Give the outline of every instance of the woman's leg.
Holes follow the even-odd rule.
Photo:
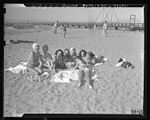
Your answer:
[[[92,72],[89,68],[85,68],[84,70],[85,76],[87,80],[88,81],[90,86],[93,88],[94,87],[92,77]]]
[[[34,73],[32,74],[39,75],[40,73],[38,71],[33,68],[28,67],[27,69],[28,71]]]
[[[79,87],[83,86],[85,82],[84,77],[84,70],[83,69],[79,69],[78,76],[79,74],[79,80],[80,82]]]
[[[50,72],[51,70],[50,66],[48,64],[47,66],[43,65],[42,64],[41,68],[40,68],[42,73],[46,72]]]
[[[43,73],[42,72],[41,68],[37,67],[33,68],[38,72],[39,75]]]

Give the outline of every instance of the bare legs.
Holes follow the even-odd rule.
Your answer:
[[[105,35],[106,37],[107,35],[107,30],[103,30],[102,37]]]
[[[64,39],[66,35],[66,31],[64,31]]]
[[[79,69],[79,79],[80,83],[79,87],[83,86],[85,82],[84,77],[86,78],[86,79],[89,83],[90,87],[94,88],[92,87],[94,87],[93,84],[93,80],[91,79],[92,75],[92,71],[88,68],[83,68],[85,69]]]
[[[42,73],[41,69],[37,67],[33,68],[28,67],[27,69],[30,73],[31,72],[36,75],[40,75]]]
[[[84,78],[85,73],[84,75],[84,69],[79,69],[79,72],[78,72],[80,84],[79,87],[83,86],[85,81]]]
[[[48,72],[52,69],[50,69],[48,65],[48,67],[43,65],[40,67],[35,67],[33,68],[29,67],[26,69],[30,72],[31,72],[36,75],[40,75],[45,72]]]
[[[92,71],[90,69],[86,68],[87,69],[84,69],[85,76],[87,80],[88,81],[90,86],[93,87],[93,82],[91,78],[92,76]]]
[[[57,34],[57,28],[54,28],[53,33],[56,34]]]

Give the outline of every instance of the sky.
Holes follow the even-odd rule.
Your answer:
[[[35,22],[53,22],[57,20],[61,22],[101,22],[105,20],[109,21],[110,22],[117,22],[117,18],[119,22],[129,22],[130,20],[130,16],[131,14],[136,15],[136,19],[135,22],[138,23],[144,23],[144,7],[116,7],[112,8],[108,7],[103,8],[101,7],[92,8],[74,7],[44,7],[46,8],[38,7],[25,7],[21,4],[5,4],[6,12],[4,19],[5,17],[5,22],[28,22],[26,21]],[[116,17],[115,15],[116,12]]]

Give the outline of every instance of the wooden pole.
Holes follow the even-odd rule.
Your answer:
[[[112,29],[112,20],[113,12],[111,12],[111,27]],[[111,29],[110,30],[111,33]]]

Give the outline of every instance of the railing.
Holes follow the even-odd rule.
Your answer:
[[[103,23],[99,22],[101,23],[95,23],[89,22],[91,23],[85,22],[87,23],[82,22],[76,23],[66,23],[68,22],[64,23],[63,22],[58,24],[62,25],[65,24],[66,24],[68,28],[94,28],[94,25],[96,25],[96,27],[102,27],[103,25]],[[119,22],[121,23],[111,22],[113,23],[108,23],[108,27],[117,27],[130,28],[134,26],[135,27],[138,29],[139,28],[140,29],[144,29],[144,23],[137,23],[133,24],[129,23],[123,23]],[[30,23],[33,25],[42,25],[53,26],[53,23]],[[11,23],[5,25],[10,26],[14,25],[14,23],[9,24]],[[25,25],[24,22],[23,25]]]

